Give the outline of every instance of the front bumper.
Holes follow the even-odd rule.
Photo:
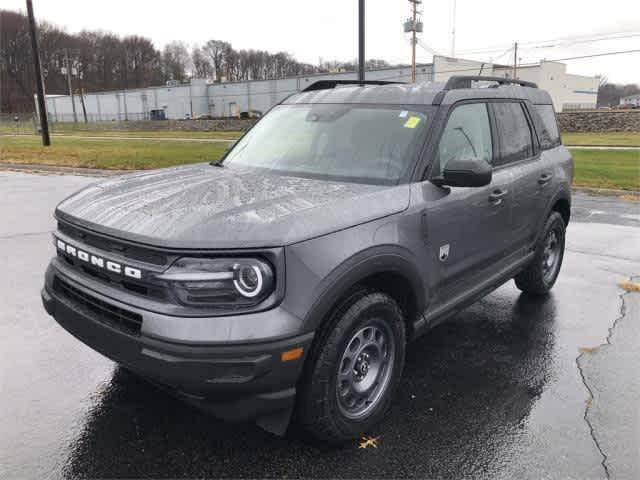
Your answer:
[[[42,299],[45,309],[64,328],[84,343],[109,358],[157,384],[169,389],[191,403],[202,405],[217,417],[230,420],[255,419],[290,409],[295,399],[295,386],[300,375],[306,354],[313,338],[313,333],[276,340],[240,343],[187,343],[158,338],[145,334],[144,327],[137,335],[126,332],[98,320],[90,312],[82,308],[53,288],[53,277],[62,276],[65,282],[95,298],[120,308],[132,307],[89,289],[50,266],[47,274]],[[294,360],[282,361],[281,353],[300,347],[304,348],[302,356]],[[187,329],[190,318],[181,318]],[[267,311],[263,315],[273,315],[274,311]],[[211,323],[221,318],[210,318]],[[157,319],[158,314],[154,313],[152,318]],[[145,316],[142,311],[143,326]]]

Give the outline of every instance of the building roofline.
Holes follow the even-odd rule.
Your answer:
[[[312,73],[271,79],[247,80],[240,80],[225,82],[211,82],[204,85],[206,87],[222,85],[220,86],[243,84],[248,84],[262,82],[268,82],[317,77],[331,75],[338,75],[357,74],[356,70],[348,70],[350,71],[338,72]],[[119,89],[85,92],[85,95],[103,95],[114,94],[120,92],[137,92],[145,90],[156,90],[167,89],[191,86],[191,82],[187,83],[182,83],[173,86],[161,85],[156,85],[144,87],[139,87],[128,89]],[[387,71],[411,68],[410,64],[405,66],[395,66],[365,70],[365,72],[383,72]],[[69,95],[62,94],[50,95],[48,94],[44,96],[48,98],[59,97],[69,97]],[[433,63],[416,64],[416,68],[428,67],[432,67]]]

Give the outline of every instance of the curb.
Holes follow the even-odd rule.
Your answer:
[[[640,191],[630,190],[612,189],[604,188],[590,187],[572,186],[572,192],[579,192],[593,195],[627,197],[632,197],[636,196],[640,198]]]
[[[6,164],[0,163],[0,171],[11,171],[27,173],[43,173],[48,174],[90,176],[101,177],[109,177],[142,171],[140,170],[113,170],[86,168],[43,165],[33,164]]]
[[[607,148],[628,148],[635,149],[640,148],[640,144],[635,145],[622,145],[602,144],[594,145],[574,144],[565,144],[563,145],[567,148],[581,147],[579,148],[592,148],[596,147]]]

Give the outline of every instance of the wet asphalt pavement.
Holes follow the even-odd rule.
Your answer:
[[[410,346],[404,376],[390,416],[370,434],[377,439],[377,448],[359,448],[357,441],[338,450],[314,443],[296,430],[283,439],[275,437],[250,424],[225,424],[195,411],[117,366],[71,337],[43,311],[39,296],[44,269],[54,252],[50,234],[54,227],[51,214],[56,202],[94,179],[80,177],[0,172],[0,290],[3,296],[0,305],[0,478],[165,477],[342,477],[351,478],[398,477],[461,478],[640,478],[640,293],[625,293],[616,284],[640,273],[640,203],[576,193],[563,270],[552,294],[541,300],[521,295],[510,282]]]

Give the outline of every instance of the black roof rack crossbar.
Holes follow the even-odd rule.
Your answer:
[[[328,89],[332,89],[338,86],[345,85],[378,85],[397,84],[401,84],[405,82],[390,81],[370,80],[361,81],[359,80],[320,80],[311,84],[301,91],[303,92],[307,92],[311,91]]]
[[[500,77],[482,76],[451,76],[445,85],[444,90],[450,90],[468,88],[472,88],[472,81],[478,81],[495,82],[500,85],[516,85],[533,88],[538,88],[537,84],[527,81]]]

